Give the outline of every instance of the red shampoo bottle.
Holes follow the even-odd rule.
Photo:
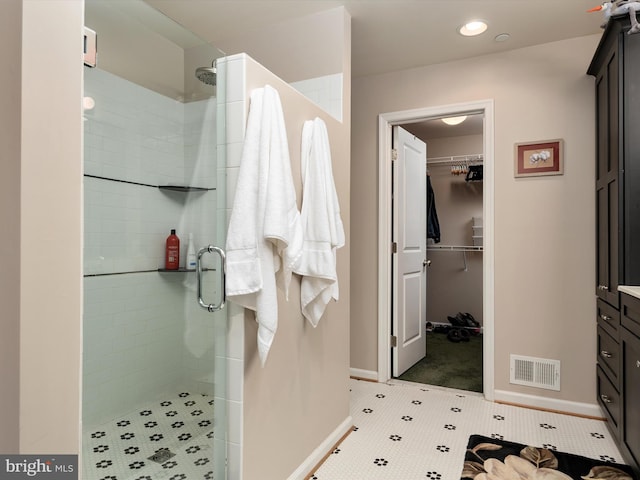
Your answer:
[[[165,268],[168,270],[178,270],[179,268],[180,244],[180,240],[176,234],[176,230],[172,228],[171,233],[166,239],[165,260]]]

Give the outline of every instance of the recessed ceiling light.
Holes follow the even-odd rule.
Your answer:
[[[494,38],[495,43],[496,42],[504,42],[508,40],[509,40],[510,36],[508,33],[502,33],[498,35]]]
[[[465,121],[467,117],[465,114],[465,116],[461,116],[442,118],[443,122],[448,125],[457,125]]]
[[[488,29],[487,23],[482,20],[473,20],[459,27],[458,31],[461,35],[466,36],[474,36],[479,35]]]

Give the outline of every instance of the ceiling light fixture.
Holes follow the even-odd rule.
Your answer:
[[[486,22],[482,20],[473,20],[458,28],[458,33],[464,36],[474,36],[479,35],[486,31],[488,27]]]
[[[443,122],[448,125],[457,125],[465,121],[467,117],[465,114],[465,116],[461,116],[442,118]]]

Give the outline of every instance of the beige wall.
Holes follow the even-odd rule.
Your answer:
[[[0,7],[1,52],[6,66],[0,75],[1,95],[0,140],[3,150],[2,199],[0,209],[2,213],[4,242],[9,250],[2,249],[2,334],[0,378],[2,385],[2,401],[0,447],[3,453],[77,453],[79,444],[81,285],[81,153],[82,3],[72,0],[48,1],[3,1]]]
[[[2,267],[2,274],[0,278],[0,304],[2,308],[0,327],[2,334],[0,338],[0,402],[0,452],[7,454],[19,452],[19,371],[17,367],[19,363],[20,280],[20,151],[21,43],[22,21],[21,2],[17,0],[0,1],[0,55],[4,65],[0,72],[0,156],[2,163],[2,173],[0,177],[0,216],[3,232],[3,241],[0,250],[0,263]]]
[[[349,203],[350,169],[349,153],[350,147],[350,86],[345,84],[345,122],[341,123],[320,109],[256,62],[249,60],[247,68],[247,93],[268,83],[279,91],[284,109],[293,176],[300,208],[301,202],[300,160],[300,145],[303,122],[319,115],[327,124],[331,146],[334,174],[347,241],[345,246],[337,251],[337,263],[340,292],[339,301],[330,303],[317,328],[313,328],[300,312],[300,279],[295,274],[290,289],[288,303],[281,294],[278,299],[279,319],[278,330],[264,368],[260,366],[256,345],[257,326],[252,314],[247,314],[245,321],[245,372],[243,414],[243,479],[250,480],[262,478],[287,479],[349,416],[349,386],[350,252],[350,208]],[[350,38],[350,24],[344,23],[343,38]],[[350,79],[349,58],[345,57],[345,78]]]
[[[344,33],[341,22],[344,17],[344,8],[340,7],[299,18],[256,29],[250,35],[244,34],[240,37],[230,37],[216,45],[228,55],[245,52],[288,83],[338,73],[343,73],[345,68],[344,61],[345,55],[350,55],[350,51],[345,50]]]
[[[25,0],[23,4],[21,206],[20,379],[20,449],[22,453],[77,453],[79,444],[81,307],[81,264],[82,112],[81,108],[83,11],[81,2],[70,0],[49,1]]]
[[[352,251],[351,367],[377,371],[377,158],[377,114],[488,99],[495,102],[495,389],[579,402],[595,403],[595,330],[592,319],[594,308],[594,185],[594,106],[593,81],[585,72],[600,36],[594,35],[461,61],[353,80],[352,163],[351,207],[353,212],[352,243],[358,247]],[[563,137],[565,141],[565,174],[561,176],[519,179],[513,177],[513,143]],[[558,392],[509,385],[509,357],[510,353],[562,360],[562,390]]]
[[[340,23],[343,16],[343,2],[295,2],[297,7],[289,12],[274,11],[269,1],[226,1],[225,14],[221,15],[216,1],[199,1],[196,8],[183,8],[184,2],[172,0],[147,0],[148,3],[179,23],[190,26],[196,34],[213,43],[228,56],[245,53],[267,67],[271,71],[289,83],[343,72],[344,45]],[[327,9],[318,13],[317,6],[324,3]]]

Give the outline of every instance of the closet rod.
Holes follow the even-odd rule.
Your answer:
[[[466,155],[445,157],[441,157],[427,158],[427,165],[450,165],[468,162],[477,163],[483,162],[483,154],[478,154],[476,155]]]
[[[452,245],[427,245],[427,250],[433,250],[456,251],[482,251],[484,246],[476,245],[468,245],[464,246]]]

